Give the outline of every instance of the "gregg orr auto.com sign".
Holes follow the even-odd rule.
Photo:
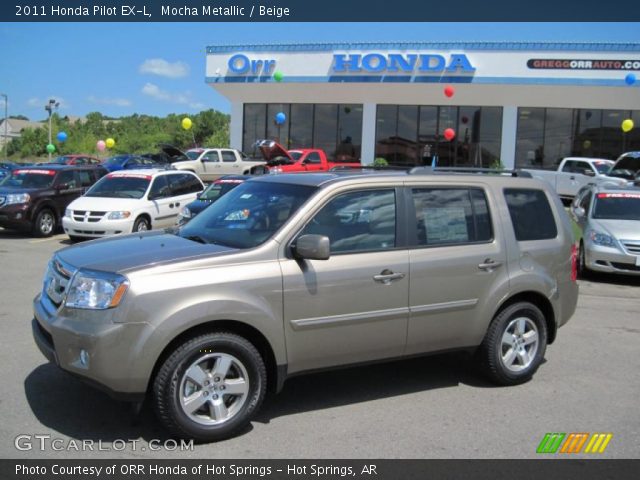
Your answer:
[[[615,60],[593,59],[530,59],[526,62],[529,69],[551,69],[574,70],[640,70],[640,60]]]

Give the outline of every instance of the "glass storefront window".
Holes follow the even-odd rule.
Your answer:
[[[434,156],[436,152],[438,125],[438,107],[432,106],[419,106],[419,113],[418,144],[420,151],[420,164],[425,165],[431,165]]]
[[[314,135],[313,144],[314,148],[318,148],[324,150],[328,158],[334,159],[336,149],[338,133],[338,105],[332,104],[318,104],[315,106],[314,123]]]
[[[290,111],[290,104],[267,104],[267,117],[266,122],[267,128],[266,135],[266,139],[274,140],[286,147],[289,142],[289,129],[291,124]],[[279,126],[276,122],[276,115],[281,112],[287,117],[284,123]]]
[[[313,104],[292,104],[290,110],[290,135],[288,149],[302,148],[309,148],[313,141]]]
[[[265,138],[266,122],[266,104],[244,104],[243,133],[242,150],[250,156],[253,157],[259,157],[260,155],[256,147],[256,141],[260,140]]]
[[[363,106],[355,104],[339,105],[338,115],[339,113],[338,124],[338,138],[339,142],[336,148],[336,153],[335,158],[339,161],[359,161],[361,154],[362,132],[362,126]]]
[[[522,168],[543,168],[544,164],[544,126],[545,112],[543,108],[518,108],[518,117],[516,147],[516,166]]]
[[[547,108],[546,111],[545,125],[544,148],[543,152],[544,159],[543,166],[546,167],[556,169],[562,159],[571,155],[572,138],[573,120],[574,114],[572,109]]]

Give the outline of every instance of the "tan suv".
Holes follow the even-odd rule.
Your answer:
[[[38,346],[50,361],[119,397],[137,401],[150,394],[159,419],[174,435],[208,441],[229,437],[244,428],[258,410],[268,388],[278,391],[287,377],[308,371],[455,349],[475,349],[489,376],[500,385],[516,384],[529,380],[542,362],[547,345],[555,340],[558,327],[566,323],[576,309],[575,252],[569,218],[547,183],[516,175],[447,174],[418,168],[410,172],[291,174],[256,177],[239,186],[178,230],[130,235],[62,249],[49,261],[42,292],[34,299],[33,333]]]

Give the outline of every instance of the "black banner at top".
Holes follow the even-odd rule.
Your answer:
[[[263,22],[436,22],[452,21],[459,22],[497,21],[558,22],[563,21],[580,22],[593,21],[597,22],[640,21],[640,4],[635,0],[623,0],[614,3],[597,0],[540,0],[532,1],[496,0],[492,1],[460,0],[453,2],[426,0],[227,0],[220,1],[211,0],[15,0],[0,3],[0,21],[7,22]]]

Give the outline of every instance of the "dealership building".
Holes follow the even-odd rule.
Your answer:
[[[438,165],[489,167],[502,163],[505,167],[552,168],[565,156],[582,156],[614,159],[624,151],[640,150],[640,43],[353,43],[229,45],[207,46],[206,82],[231,102],[230,145],[252,155],[257,139],[275,139],[288,148],[321,148],[333,159],[359,159],[367,165],[382,157],[395,166],[431,164],[435,156]],[[624,133],[620,124],[630,118],[638,127]]]

